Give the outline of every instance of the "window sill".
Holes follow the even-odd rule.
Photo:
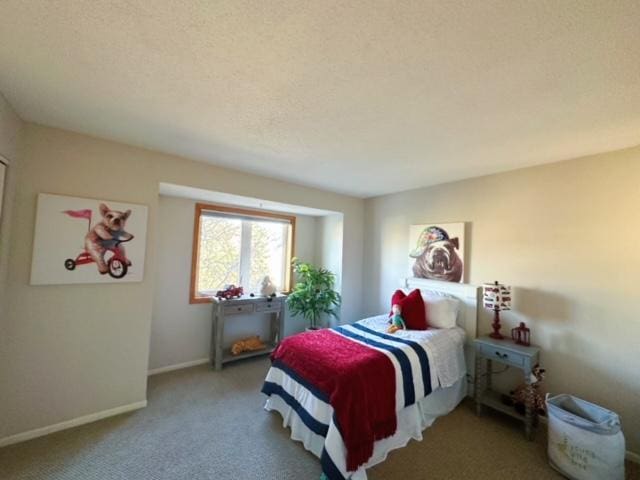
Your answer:
[[[212,303],[212,297],[208,296],[205,296],[201,297],[194,297],[190,298],[189,303],[192,304]]]
[[[212,299],[215,298],[215,294],[210,296],[202,296],[194,297],[190,298],[189,303],[190,304],[195,304],[212,303]],[[278,294],[283,296],[286,297],[292,292],[288,291],[283,291],[281,292],[277,292]],[[260,294],[255,294],[253,298],[263,298]]]

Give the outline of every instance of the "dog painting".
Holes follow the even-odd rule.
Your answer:
[[[39,194],[38,199],[31,277],[31,285],[89,283],[130,282],[142,281],[143,275],[146,242],[147,206],[109,201],[44,194]]]
[[[410,249],[409,253],[411,270],[413,277],[450,282],[462,283],[464,279],[464,223],[449,223],[447,224],[426,224],[410,226]]]
[[[109,250],[115,250],[117,247],[117,254],[122,257],[127,266],[131,266],[131,262],[127,259],[124,246],[121,243],[127,242],[133,239],[133,235],[124,230],[126,221],[131,213],[130,208],[123,212],[110,209],[106,204],[100,203],[99,208],[102,220],[89,230],[85,238],[85,249],[89,256],[96,264],[100,274],[105,274],[110,271],[109,266],[105,260],[105,253]]]

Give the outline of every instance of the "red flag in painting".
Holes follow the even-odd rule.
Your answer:
[[[90,220],[92,215],[92,210],[90,209],[84,209],[80,210],[67,210],[63,212],[72,217],[77,218],[82,218]]]

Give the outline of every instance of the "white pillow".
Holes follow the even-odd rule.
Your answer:
[[[427,322],[430,327],[445,329],[456,327],[456,321],[458,313],[460,307],[460,303],[458,299],[451,297],[435,295],[431,295],[423,293],[422,295],[425,306]]]

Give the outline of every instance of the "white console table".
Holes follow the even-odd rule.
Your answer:
[[[216,370],[221,370],[224,363],[249,357],[271,353],[280,340],[283,329],[284,307],[286,296],[280,294],[275,297],[245,296],[240,298],[227,300],[212,298],[213,305],[211,354],[212,364]],[[246,352],[236,355],[232,355],[229,349],[223,349],[224,327],[226,321],[231,321],[236,314],[261,316],[269,313],[270,325],[270,338],[265,341],[267,347],[261,350]]]

